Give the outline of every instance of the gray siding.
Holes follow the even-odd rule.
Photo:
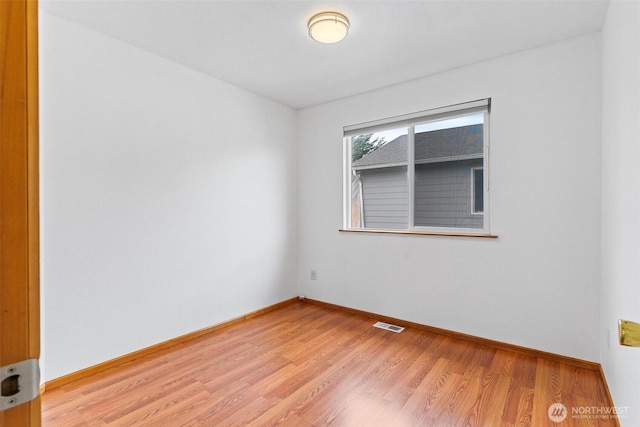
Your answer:
[[[483,166],[482,159],[416,165],[415,182],[415,210],[414,221],[416,226],[466,228],[483,228],[483,214],[471,214],[471,168]],[[360,171],[364,222],[363,227],[389,229],[407,229],[408,202],[406,166],[374,169]]]
[[[406,229],[408,225],[407,221],[408,213],[408,198],[407,189],[406,166],[383,168],[361,171],[363,208],[364,214],[364,227],[369,228],[392,229]]]
[[[416,165],[415,181],[416,185],[415,194],[415,212],[414,221],[416,226],[446,227],[483,228],[483,214],[471,214],[471,167],[482,167],[482,160],[464,161],[439,163]]]

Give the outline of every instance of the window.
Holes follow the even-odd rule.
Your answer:
[[[488,169],[488,120],[490,100],[486,99],[454,106],[344,127],[345,159],[345,228],[353,230],[373,230],[484,234],[488,234],[488,180],[485,173]]]

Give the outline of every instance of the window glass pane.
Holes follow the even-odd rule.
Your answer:
[[[360,135],[351,138],[351,227],[356,228],[389,229],[406,229],[408,225],[407,140],[407,128],[403,127],[379,132]]]
[[[415,143],[414,214],[414,226],[457,228],[483,228],[483,215],[472,214],[472,168],[482,167],[484,147],[483,138],[484,114],[475,114],[462,117],[415,125]]]

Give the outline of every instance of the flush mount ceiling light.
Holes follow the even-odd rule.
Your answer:
[[[336,12],[324,12],[316,15],[311,18],[308,23],[309,35],[311,38],[321,43],[331,44],[339,42],[345,38],[348,33],[349,27],[349,20],[343,15]]]

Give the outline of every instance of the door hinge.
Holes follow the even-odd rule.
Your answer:
[[[23,403],[29,402],[37,397],[39,392],[39,384],[40,376],[38,359],[29,359],[0,368],[1,393],[0,402],[0,410],[7,410]]]

